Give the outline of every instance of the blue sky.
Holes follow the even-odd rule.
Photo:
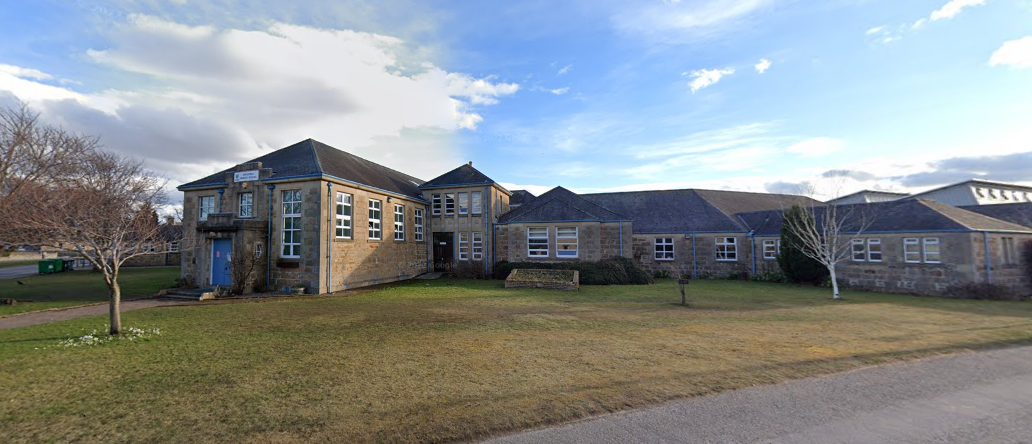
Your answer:
[[[865,188],[916,191],[973,177],[1032,184],[1032,2],[1025,0],[840,0],[522,1],[518,2],[400,1],[69,1],[4,2],[0,16],[0,103],[26,100],[50,122],[100,136],[107,148],[141,158],[175,186],[309,137],[428,180],[467,161],[506,186],[540,192],[558,184],[582,192],[693,187],[782,192],[798,191],[800,184],[820,184],[819,195],[843,194]]]

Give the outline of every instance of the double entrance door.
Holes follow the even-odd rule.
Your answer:
[[[440,232],[438,233],[433,233],[433,249],[434,271],[446,272],[451,271],[454,260],[454,234],[450,232]]]

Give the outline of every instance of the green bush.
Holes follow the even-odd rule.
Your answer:
[[[781,250],[777,257],[778,265],[790,283],[809,283],[817,286],[824,282],[829,276],[829,272],[826,267],[817,261],[805,255],[801,249],[803,244],[798,235],[789,228],[790,224],[786,222],[782,225],[781,240]],[[813,218],[812,214],[798,206],[793,206],[790,210],[786,211],[783,216],[786,221],[790,219],[800,220],[804,218]]]
[[[650,284],[654,281],[647,271],[631,259],[622,257],[615,257],[595,262],[562,262],[558,263],[536,262],[510,262],[502,261],[495,264],[493,276],[496,279],[506,279],[513,269],[560,269],[575,270],[579,272],[579,280],[582,285],[637,285]]]
[[[653,278],[658,279],[662,279],[669,278],[670,274],[667,270],[663,269],[656,269],[653,273]]]

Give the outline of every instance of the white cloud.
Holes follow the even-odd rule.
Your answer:
[[[769,69],[772,64],[769,60],[764,58],[759,61],[754,67],[758,73],[762,74]]]
[[[885,26],[877,26],[867,30],[865,33],[867,35],[872,35],[880,33],[885,29]]]
[[[707,69],[697,70],[690,72],[683,73],[682,75],[691,77],[693,80],[687,84],[691,87],[691,89],[693,94],[699,90],[714,84],[721,80],[723,76],[732,74],[736,71],[732,68],[726,68],[722,69]]]
[[[572,69],[573,65],[571,64],[565,66],[558,70],[557,74],[555,75],[560,76],[564,75],[567,73]]]
[[[548,91],[555,95],[562,95],[566,94],[569,90],[569,87],[564,87],[562,88],[552,89]]]
[[[845,144],[842,141],[825,137],[818,137],[795,143],[786,148],[786,151],[792,153],[808,157],[812,157],[823,156],[841,150]]]
[[[0,73],[4,73],[18,78],[40,80],[52,80],[53,76],[38,70],[25,68],[12,65],[0,64]]]
[[[916,21],[912,24],[910,29],[912,30],[916,30],[921,28],[926,24],[928,20],[924,18],[921,18]]]
[[[625,7],[619,8],[612,14],[611,19],[618,30],[660,43],[678,43],[699,39],[703,39],[728,32],[740,26],[743,20],[756,15],[775,0],[700,0],[690,2],[670,1],[644,6],[638,3],[626,2]]]
[[[984,5],[987,0],[951,0],[939,9],[932,12],[929,17],[930,21],[935,21],[945,19],[950,19],[962,12],[965,9],[970,7]]]
[[[191,180],[273,149],[311,137],[383,164],[390,155],[398,157],[390,166],[414,175],[431,177],[461,161],[455,145],[439,134],[409,145],[391,138],[419,137],[437,129],[449,135],[460,129],[474,129],[484,120],[477,110],[518,92],[519,84],[457,72],[448,72],[422,57],[421,49],[397,38],[379,34],[274,23],[263,29],[245,30],[183,25],[148,16],[134,15],[125,23],[108,30],[109,47],[90,50],[86,54],[96,63],[128,81],[111,90],[82,93],[40,82],[47,74],[21,67],[0,68],[0,88],[36,104],[52,119],[78,131],[100,134],[106,147],[149,159],[150,167],[167,171],[176,180]],[[390,153],[378,145],[390,141]],[[182,160],[177,164],[171,163],[170,154]],[[76,107],[61,101],[74,100]]]
[[[1032,68],[1032,35],[1021,38],[1004,42],[990,57],[990,66],[999,66],[1004,65],[1016,68]]]

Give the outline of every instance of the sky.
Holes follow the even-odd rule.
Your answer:
[[[0,107],[25,100],[48,123],[99,137],[105,148],[141,160],[153,172],[168,179],[170,189],[309,137],[428,181],[468,161],[505,187],[540,193],[559,185],[580,192],[699,188],[788,193],[811,192],[824,199],[864,189],[915,192],[972,178],[1032,184],[1032,0],[651,0],[477,1],[81,0],[3,1],[0,15]]]

